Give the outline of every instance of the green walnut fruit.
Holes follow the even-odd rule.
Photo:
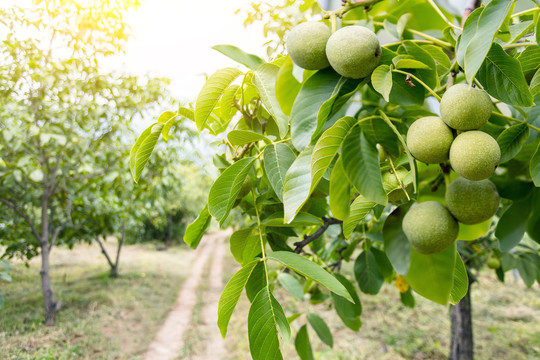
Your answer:
[[[398,176],[408,193],[410,192],[412,184],[412,177],[409,171],[404,168],[396,168],[396,174],[391,170],[383,173],[382,176],[383,185],[388,197],[388,201],[392,202],[396,202],[406,197],[406,195],[397,178]]]
[[[481,131],[467,131],[457,136],[453,142],[450,151],[449,157],[451,166],[459,175],[470,180],[477,181],[489,178],[493,173],[500,160],[501,152],[498,144],[496,140],[488,134]]]
[[[500,261],[497,257],[492,256],[487,260],[487,264],[488,268],[494,269],[498,269],[501,266]]]
[[[442,252],[450,246],[456,241],[459,230],[459,225],[446,208],[436,201],[428,201],[413,205],[409,210],[403,219],[402,228],[411,245],[419,252],[425,254],[434,254]]]
[[[377,37],[373,31],[361,26],[347,26],[338,30],[330,36],[326,45],[326,54],[331,66],[336,72],[345,77],[356,79],[363,78],[370,75],[380,61],[382,51]]]
[[[453,216],[460,222],[467,225],[477,224],[489,219],[495,214],[499,206],[499,195],[495,186],[492,182],[486,179],[479,181],[472,181],[462,177],[459,177],[450,184],[446,191],[446,206]]]
[[[325,68],[330,65],[326,55],[326,45],[331,33],[330,29],[323,23],[319,22],[305,22],[294,27],[288,35],[286,43],[286,47],[289,55],[295,64],[307,70],[317,70]]]
[[[444,122],[450,127],[457,130],[471,130],[478,129],[483,126],[487,122],[491,115],[492,109],[492,103],[490,97],[484,90],[471,87],[466,84],[458,84],[451,87],[446,91],[441,100],[440,107],[441,117]]]
[[[432,164],[442,163],[448,160],[450,148],[454,139],[451,129],[438,117],[432,116],[428,116],[416,120],[410,127],[407,134],[407,145],[412,155],[417,159],[425,163]]]

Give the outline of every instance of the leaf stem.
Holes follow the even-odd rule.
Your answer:
[[[520,42],[522,43],[518,43],[508,44],[503,46],[503,49],[507,49],[514,48],[532,46],[536,46],[539,44],[536,42]]]
[[[419,83],[435,97],[439,102],[441,101],[441,97],[432,89],[426,84],[417,77],[415,75],[411,74],[410,73],[395,69],[392,69],[393,72],[395,72],[407,75],[414,79],[415,80]]]
[[[540,9],[539,7],[535,7],[535,8],[525,10],[511,15],[511,17],[519,17],[519,16],[527,14],[527,13],[539,11]]]
[[[275,144],[287,142],[291,140],[291,138],[285,138],[287,139],[278,140],[280,141],[273,142],[270,144]]]
[[[449,43],[436,38],[419,31],[412,29],[408,29],[406,30],[410,32],[413,34],[417,35],[438,45],[444,48],[449,49],[453,49],[453,46]]]
[[[434,44],[438,45],[444,48],[451,50],[453,49],[453,46],[449,43],[431,36],[422,32],[412,29],[407,29],[407,31],[413,34],[421,37],[429,41]],[[374,25],[385,27],[383,22],[373,22]],[[407,40],[410,41],[412,40]]]
[[[251,185],[251,189],[253,200],[256,216],[257,220],[257,224],[260,242],[261,247],[262,261],[264,262],[266,281],[267,287],[269,282],[267,263],[266,251],[265,250],[264,241],[262,235],[261,222],[257,204],[256,201],[255,190],[252,183],[250,181]]]
[[[410,201],[411,200],[409,195],[405,187],[402,182],[397,173],[393,162],[391,156],[388,156],[389,161],[394,175],[398,181],[399,184],[402,190],[404,191],[408,201]]]
[[[443,20],[451,27],[457,30],[462,31],[462,28],[451,23],[441,10],[434,2],[433,0],[428,0],[428,2],[434,9]]]
[[[492,115],[495,115],[502,118],[512,121],[522,123],[524,123],[530,128],[537,131],[538,132],[540,132],[540,128],[537,127],[528,123],[527,121],[503,115],[503,114],[495,112],[492,112]]]
[[[330,16],[331,26],[331,32],[334,33],[336,32],[337,28],[337,15],[334,13],[333,12]]]
[[[428,40],[407,40],[415,43],[426,44],[433,44],[433,42]],[[383,45],[384,46],[381,46],[386,48],[402,44],[402,41],[397,41],[399,42],[395,42]]]

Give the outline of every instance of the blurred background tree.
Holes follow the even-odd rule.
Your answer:
[[[175,103],[167,91],[168,79],[140,77],[119,73],[106,73],[101,70],[101,64],[106,57],[122,52],[129,35],[129,30],[124,20],[125,11],[138,6],[138,1],[104,1],[81,2],[73,0],[36,0],[31,7],[14,6],[0,10],[0,23],[7,31],[0,46],[0,198],[1,245],[5,248],[2,258],[17,256],[28,259],[41,254],[41,290],[44,296],[45,325],[54,325],[59,303],[54,297],[49,274],[50,255],[54,245],[63,244],[70,246],[82,240],[91,241],[122,234],[126,224],[129,233],[138,233],[144,219],[157,220],[156,210],[160,216],[184,212],[180,198],[183,183],[168,180],[168,184],[154,183],[149,194],[155,199],[156,193],[170,197],[162,202],[155,201],[150,205],[137,195],[129,175],[127,163],[129,147],[135,136],[131,128],[132,120],[151,117],[158,105]],[[165,159],[156,165],[162,171],[172,163]],[[181,174],[188,169],[176,166],[168,172]],[[191,137],[179,135],[176,140],[181,144]],[[113,277],[117,272],[116,267],[111,264]]]

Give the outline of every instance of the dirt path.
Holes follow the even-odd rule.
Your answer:
[[[177,358],[184,344],[184,334],[191,324],[192,311],[197,302],[197,289],[201,281],[207,260],[212,256],[210,274],[210,290],[211,294],[205,304],[203,317],[213,324],[220,339],[219,331],[216,324],[217,318],[217,302],[223,285],[222,280],[223,258],[225,251],[224,238],[230,235],[230,232],[223,231],[205,236],[202,240],[191,268],[191,272],[180,290],[176,303],[155,338],[149,346],[144,358],[146,360],[165,360]],[[222,342],[218,342],[213,333],[208,340],[208,351],[212,351],[213,357],[207,358],[218,359],[223,352]],[[214,296],[214,289],[217,289],[217,297]]]
[[[204,352],[194,357],[194,360],[200,360],[221,359],[225,353],[225,348],[224,341],[217,326],[217,306],[221,292],[223,288],[223,261],[225,253],[225,244],[222,240],[215,243],[214,255],[209,274],[209,293],[204,295],[204,306],[202,310],[202,318],[204,322],[205,333],[207,334],[206,341],[206,348]]]

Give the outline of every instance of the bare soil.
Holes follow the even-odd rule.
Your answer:
[[[199,301],[198,290],[205,279],[204,273],[210,260],[208,286],[202,297],[203,301],[202,316],[203,322],[202,326],[207,329],[204,343],[205,351],[193,358],[201,360],[222,358],[224,351],[224,345],[217,327],[217,306],[220,292],[223,287],[222,275],[225,250],[224,237],[231,235],[228,230],[207,235],[203,238],[196,252],[188,277],[179,292],[176,303],[154,339],[150,344],[144,358],[146,360],[163,360],[176,359],[185,345],[185,338],[184,334],[188,331],[192,324],[195,308]]]

